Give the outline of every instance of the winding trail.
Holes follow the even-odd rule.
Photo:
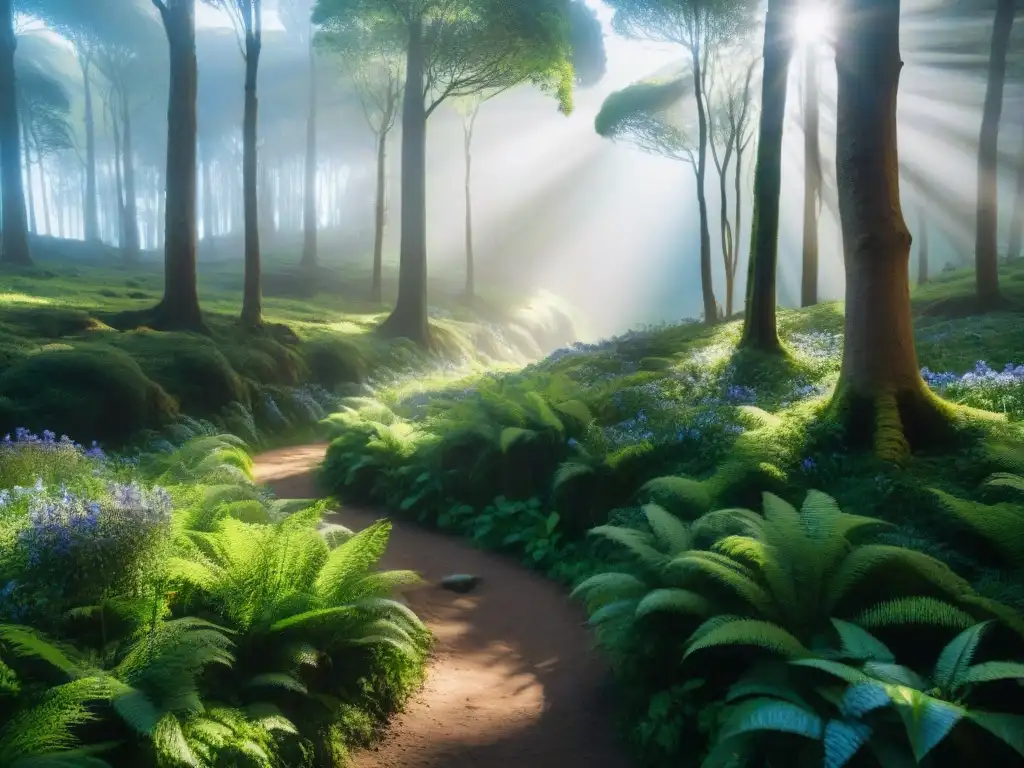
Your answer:
[[[581,611],[571,604],[558,586],[504,558],[472,548],[468,543],[394,519],[392,539],[382,562],[383,568],[416,570],[427,583],[403,595],[438,638],[424,686],[394,720],[380,746],[355,756],[355,768],[628,768],[632,764],[615,736],[607,669],[598,658]],[[283,498],[313,498],[318,496],[313,471],[322,460],[327,446],[314,444],[268,452],[255,458],[255,476]],[[471,573],[483,578],[474,592],[460,596],[435,585],[438,580],[451,573]],[[357,530],[373,522],[379,515],[346,509],[336,514],[336,521]]]

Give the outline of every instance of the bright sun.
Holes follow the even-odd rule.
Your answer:
[[[804,3],[797,14],[794,22],[795,26],[794,32],[799,45],[803,46],[823,41],[829,38],[831,34],[834,17],[831,9],[819,0],[816,2]]]

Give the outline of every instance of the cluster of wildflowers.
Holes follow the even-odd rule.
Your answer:
[[[17,428],[13,434],[5,434],[0,441],[0,487],[9,487],[26,477],[42,477],[47,482],[60,482],[72,477],[83,468],[83,464],[91,464],[97,467],[107,461],[107,456],[94,440],[88,449],[65,435],[58,437],[54,432],[47,430],[38,435],[24,428]]]
[[[817,359],[832,359],[841,357],[843,346],[842,334],[823,331],[811,331],[809,332],[798,332],[790,334],[787,341],[796,352],[807,357]]]
[[[1002,370],[995,370],[984,361],[978,361],[972,369],[960,375],[950,372],[934,372],[926,367],[921,370],[922,377],[929,386],[947,398],[966,405],[1006,413],[1013,418],[1024,418],[1024,365],[1006,364]]]

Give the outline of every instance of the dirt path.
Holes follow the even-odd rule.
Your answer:
[[[383,567],[417,570],[428,584],[405,594],[410,604],[433,631],[438,641],[424,687],[395,720],[381,746],[356,756],[356,768],[627,768],[632,764],[615,738],[606,670],[597,657],[582,614],[555,585],[505,559],[475,549],[458,540],[395,519],[391,544],[383,561]],[[267,452],[255,459],[255,475],[283,498],[311,498],[317,496],[312,471],[325,454],[323,444]],[[453,573],[470,573],[483,577],[480,586],[470,595],[457,595],[435,586],[438,579]],[[346,509],[338,515],[338,522],[359,530],[379,516]]]

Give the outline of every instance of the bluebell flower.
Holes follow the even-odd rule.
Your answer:
[[[801,462],[801,468],[806,472],[811,472],[815,470],[817,466],[816,461],[811,457],[805,457]]]

